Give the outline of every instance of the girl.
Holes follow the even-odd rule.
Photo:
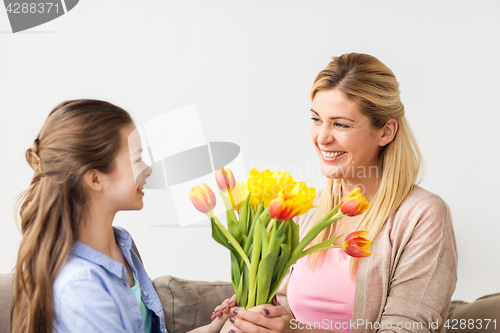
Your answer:
[[[356,230],[368,230],[367,238],[372,241],[371,256],[363,259],[349,258],[337,249],[325,250],[301,259],[292,268],[289,277],[278,294],[286,295],[288,307],[267,305],[260,313],[238,309],[231,309],[235,316],[229,320],[237,327],[232,329],[250,333],[267,332],[293,332],[298,329],[304,332],[401,332],[405,331],[442,332],[457,278],[457,252],[449,207],[440,197],[418,186],[418,177],[421,166],[421,155],[405,116],[397,81],[392,71],[374,57],[366,54],[351,53],[336,57],[317,76],[311,92],[311,140],[320,160],[321,171],[326,178],[326,185],[315,201],[316,208],[297,218],[302,234],[337,204],[345,194],[358,186],[371,205],[361,216],[344,218],[323,231],[312,244],[343,234],[335,244],[342,244],[346,235]]]
[[[142,160],[140,136],[130,115],[124,110],[112,104],[97,100],[74,100],[61,103],[49,115],[33,145],[26,153],[26,159],[35,172],[29,188],[21,194],[17,201],[16,210],[20,208],[22,236],[15,272],[15,292],[11,314],[11,325],[13,333],[40,332],[167,332],[161,303],[131,237],[124,229],[111,226],[116,213],[123,210],[140,210],[143,206],[143,187],[152,171]],[[197,333],[217,333],[226,318],[220,317],[209,325],[195,329]]]

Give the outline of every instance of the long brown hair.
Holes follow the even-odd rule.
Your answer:
[[[394,118],[398,124],[398,129],[394,139],[380,150],[378,167],[380,178],[379,187],[368,209],[357,226],[353,226],[351,231],[360,230],[368,230],[366,237],[373,241],[390,214],[396,210],[404,199],[416,185],[420,183],[422,172],[422,157],[416,141],[405,116],[404,106],[400,98],[399,84],[393,72],[379,60],[373,56],[366,54],[350,53],[333,58],[326,68],[317,75],[311,91],[311,101],[317,92],[322,90],[337,89],[341,91],[350,99],[358,103],[361,107],[362,113],[370,119],[372,128],[383,128],[389,119]],[[318,206],[312,218],[314,222],[318,220],[339,203],[342,196],[341,179],[327,178],[325,187],[318,202]],[[330,239],[337,235],[335,224],[328,227],[320,233],[312,243],[316,244],[322,241]],[[310,255],[310,260],[312,267],[324,257],[325,250]],[[351,278],[355,276],[358,258],[351,258],[350,269]]]
[[[14,275],[15,286],[11,310],[11,325],[13,333],[52,332],[54,315],[53,311],[52,286],[58,272],[68,257],[74,243],[77,239],[87,207],[88,197],[83,187],[82,178],[86,171],[93,169],[106,173],[112,172],[115,167],[114,161],[120,149],[121,143],[120,129],[133,123],[131,116],[124,110],[110,103],[98,100],[73,100],[61,103],[51,111],[33,145],[26,152],[26,159],[35,172],[29,187],[17,197],[15,207],[21,218],[22,239],[18,254]],[[17,225],[18,221],[17,214],[15,218]]]

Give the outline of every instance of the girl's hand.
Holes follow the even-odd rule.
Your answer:
[[[215,318],[210,324],[206,326],[207,330],[201,333],[220,333],[221,330],[225,323],[226,323],[227,319],[233,316],[232,312],[226,312],[228,313],[223,313]],[[237,307],[232,307],[232,309],[241,310],[245,308]]]
[[[230,322],[241,332],[262,333],[268,333],[272,332],[281,333],[289,333],[295,331],[291,329],[290,324],[291,317],[287,309],[283,306],[266,304],[267,305],[260,305],[248,310],[237,308],[231,311],[235,316],[230,318]]]
[[[235,294],[229,299],[225,299],[222,303],[214,309],[214,311],[211,315],[211,320],[213,320],[224,315],[229,313],[231,308],[235,306],[236,306],[236,294]],[[227,318],[229,317],[225,317],[224,322]]]

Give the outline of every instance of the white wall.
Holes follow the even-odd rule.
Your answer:
[[[96,98],[110,101],[128,110],[138,124],[178,107],[196,104],[207,141],[229,141],[241,145],[246,167],[296,169],[295,178],[322,187],[318,161],[309,138],[309,89],[317,73],[326,66],[331,56],[349,52],[371,53],[390,67],[400,81],[403,101],[426,162],[426,177],[421,186],[440,195],[451,206],[459,252],[459,278],[454,298],[469,301],[488,293],[500,292],[500,267],[496,256],[500,226],[496,209],[499,198],[498,149],[500,50],[500,3],[496,1],[418,1],[413,2],[381,1],[114,1],[82,0],[71,12],[53,21],[22,33],[12,34],[5,11],[0,8],[0,135],[2,184],[0,194],[0,273],[10,272],[14,265],[20,237],[14,222],[12,206],[16,195],[28,186],[33,172],[24,159],[24,152],[32,143],[51,109],[65,99]],[[175,228],[176,213],[164,208],[146,192],[144,210],[118,213],[115,221],[132,233],[144,258],[147,270],[153,278],[168,274],[187,279],[212,280],[230,280],[228,252],[211,239],[210,228]]]

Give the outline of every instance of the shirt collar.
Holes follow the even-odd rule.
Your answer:
[[[127,279],[126,274],[125,267],[120,263],[89,246],[79,241],[76,241],[72,249],[71,253],[76,256],[100,266],[109,272],[121,279]],[[117,227],[113,227],[115,238],[121,249],[124,254],[130,252],[132,240],[130,235],[122,229]]]

